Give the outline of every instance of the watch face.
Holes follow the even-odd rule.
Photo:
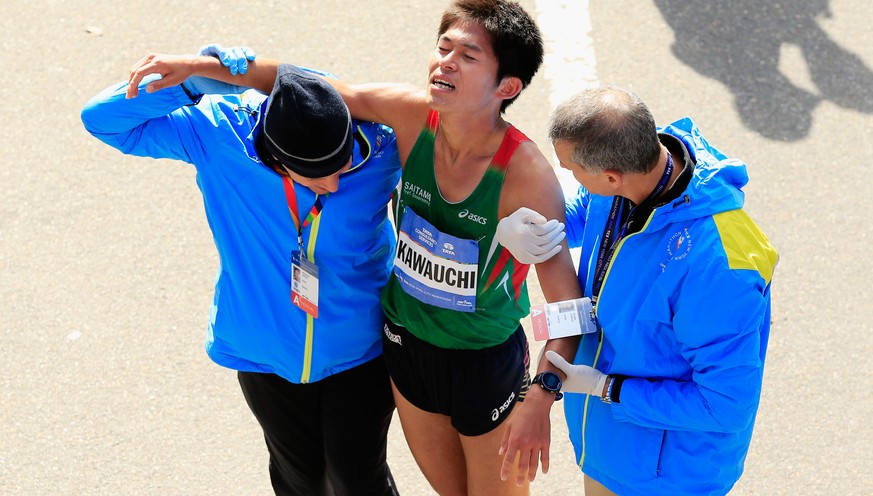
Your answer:
[[[538,383],[542,388],[551,393],[555,393],[561,390],[561,377],[557,374],[553,372],[543,372],[542,374],[538,374],[533,380],[534,383]]]
[[[543,372],[540,378],[540,382],[543,388],[549,391],[559,391],[562,385],[562,381],[558,375],[552,372]]]

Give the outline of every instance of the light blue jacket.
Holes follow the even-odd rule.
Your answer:
[[[281,177],[259,162],[254,146],[266,97],[252,89],[240,95],[206,95],[195,105],[179,85],[149,94],[143,88],[153,78],[142,81],[138,98],[125,100],[125,83],[112,86],[88,101],[81,116],[87,130],[102,141],[127,154],[179,160],[193,164],[220,262],[206,340],[206,351],[216,363],[235,370],[274,373],[294,383],[314,382],[380,356],[382,317],[379,295],[389,276],[395,240],[387,215],[387,203],[400,178],[400,167],[393,130],[378,124],[358,121],[352,171],[341,175],[338,192],[327,195],[321,215],[303,231],[304,250],[319,268],[319,316],[315,320],[290,302],[291,253],[298,248],[296,229],[289,212]],[[304,218],[316,199],[311,189],[295,186],[299,214]]]
[[[570,434],[581,470],[619,495],[705,495],[727,493],[742,473],[760,397],[764,361],[770,326],[770,282],[777,259],[776,251],[743,209],[743,187],[748,180],[745,164],[722,154],[707,142],[687,117],[662,130],[680,139],[696,162],[693,179],[678,199],[655,210],[640,232],[626,236],[619,244],[604,281],[596,311],[602,331],[583,337],[574,363],[593,366],[607,374],[628,376],[620,391],[620,403],[606,404],[596,397],[569,393],[564,407]],[[586,295],[591,295],[594,266],[612,199],[593,195],[580,188],[580,195],[566,206],[569,245],[582,248],[579,278]]]

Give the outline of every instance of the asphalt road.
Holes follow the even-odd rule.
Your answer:
[[[443,0],[364,2],[343,0],[170,2],[133,0],[116,7],[107,2],[0,0],[0,90],[3,94],[0,181],[0,495],[231,495],[268,494],[267,456],[258,427],[240,394],[234,373],[210,363],[202,347],[217,260],[192,170],[183,164],[126,157],[87,136],[77,116],[85,101],[108,84],[125,78],[130,65],[149,51],[190,53],[207,41],[249,45],[262,54],[332,71],[351,81],[387,80],[422,84]],[[598,80],[631,87],[650,105],[659,123],[691,115],[713,143],[750,164],[747,208],[781,252],[773,287],[773,323],[761,406],[745,473],[732,495],[873,495],[871,413],[873,409],[870,229],[864,218],[873,206],[873,139],[873,11],[861,0],[811,0],[794,2],[617,0],[590,5]],[[532,485],[534,494],[583,494],[559,409],[554,410],[553,470]],[[552,82],[540,75],[510,111],[511,120],[547,149],[544,133]],[[394,424],[389,459],[402,494],[430,494]]]

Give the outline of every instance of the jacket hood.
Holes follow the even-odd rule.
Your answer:
[[[685,190],[679,197],[670,203],[657,209],[648,228],[657,228],[666,223],[687,221],[741,208],[744,203],[744,194],[742,189],[749,181],[746,164],[740,160],[728,157],[708,142],[701,134],[697,126],[689,117],[676,121],[658,131],[674,136],[682,142],[695,164],[693,176]]]

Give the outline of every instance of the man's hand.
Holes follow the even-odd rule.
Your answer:
[[[222,64],[229,69],[231,75],[242,74],[246,74],[248,67],[248,62],[254,61],[256,57],[255,52],[250,48],[243,46],[239,46],[226,48],[217,43],[211,43],[200,48],[199,55],[211,56],[219,59]]]
[[[537,472],[538,464],[542,462],[542,473],[547,473],[549,469],[550,425],[549,413],[555,397],[553,393],[549,393],[538,387],[532,387],[528,392],[524,402],[515,406],[517,410],[507,421],[507,425],[498,454],[503,455],[504,459],[500,474],[501,480],[508,480],[517,460],[518,466],[516,485],[522,486],[526,476],[529,481],[534,481]]]
[[[135,98],[138,94],[140,81],[148,75],[158,74],[162,77],[147,84],[146,92],[151,93],[162,89],[180,84],[194,73],[197,62],[200,57],[192,55],[171,55],[149,54],[134,64],[130,70],[128,87],[126,95],[127,98]]]
[[[601,396],[607,377],[607,375],[590,366],[582,365],[573,365],[569,363],[559,354],[554,351],[550,350],[545,353],[546,359],[567,375],[563,382],[562,390],[566,392],[574,392],[597,396]]]
[[[547,261],[562,250],[561,243],[565,237],[564,225],[555,219],[549,220],[535,211],[525,207],[522,207],[499,221],[496,235],[499,243],[509,250],[512,255],[520,262],[527,264],[535,264]]]
[[[216,43],[206,45],[200,48],[199,55],[217,58],[223,66],[227,67],[231,75],[244,74],[248,71],[248,62],[253,61],[256,57],[255,53],[248,47],[239,47],[225,48]],[[189,95],[196,97],[206,94],[239,94],[249,89],[248,87],[224,82],[219,80],[201,76],[193,75],[181,83]]]
[[[212,77],[222,77],[220,73],[216,73],[215,68],[231,72],[235,69],[239,75],[244,74],[248,68],[247,62],[243,67],[243,61],[253,60],[255,55],[250,49],[243,47],[236,47],[219,53],[215,50],[225,50],[219,45],[214,44],[201,47],[201,55],[169,55],[151,54],[138,61],[130,70],[127,98],[135,98],[138,94],[140,81],[149,75],[160,74],[161,78],[146,84],[146,92],[151,93],[166,88],[182,84],[189,95],[196,96],[207,94],[238,94],[247,90],[249,86],[233,84],[209,77],[197,75],[200,70],[210,68]],[[224,57],[229,65],[226,70],[218,55]],[[213,57],[213,53],[219,54]]]
[[[230,70],[232,74],[236,74],[235,69],[237,66],[240,74],[245,74],[247,67],[247,61],[253,61],[256,56],[253,50],[247,47],[241,46],[227,47],[217,44],[210,44],[201,48],[200,54],[212,56],[220,60],[222,64]],[[333,73],[308,67],[300,66],[296,66],[302,70],[320,76],[326,79],[338,79]]]

